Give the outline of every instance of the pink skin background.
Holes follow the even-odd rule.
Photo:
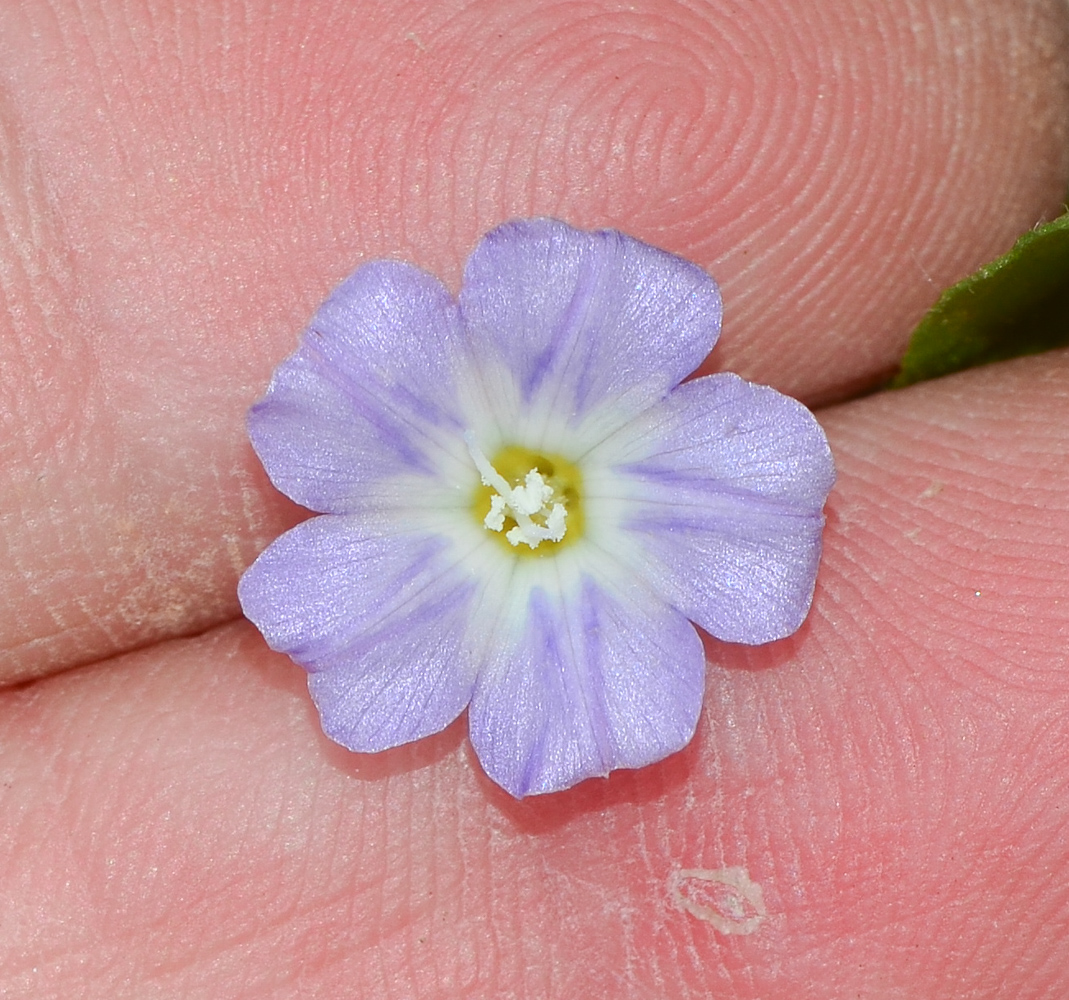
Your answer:
[[[317,3],[4,0],[0,15],[0,608],[0,996],[18,998],[745,998],[923,1000],[1069,996],[1069,353],[995,365],[897,393],[860,397],[892,370],[914,324],[943,288],[1010,246],[1016,234],[1058,213],[1069,178],[1069,14],[1063,0],[325,0]],[[662,764],[541,799],[514,803],[479,772],[459,722],[437,738],[370,758],[347,753],[321,736],[300,672],[238,617],[235,582],[258,551],[303,514],[271,490],[244,437],[243,416],[321,298],[359,262],[385,254],[415,261],[456,286],[463,260],[480,234],[504,218],[537,214],[614,227],[697,260],[721,281],[727,306],[723,339],[705,367],[733,369],[818,405],[839,465],[813,614],[796,637],[759,649],[710,642],[707,706],[693,746]],[[740,869],[762,892],[763,910],[713,883],[680,873]]]

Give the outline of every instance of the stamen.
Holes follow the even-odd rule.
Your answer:
[[[515,521],[515,526],[504,535],[513,547],[523,543],[534,549],[544,541],[561,542],[566,532],[565,522],[567,511],[563,504],[554,500],[555,492],[534,467],[526,473],[523,486],[511,487],[508,482],[494,467],[477,445],[472,434],[466,431],[464,439],[483,484],[496,492],[491,498],[491,506],[482,523],[487,529],[501,532],[507,515]]]

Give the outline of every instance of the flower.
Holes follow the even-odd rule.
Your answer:
[[[242,607],[270,644],[305,668],[326,735],[354,751],[379,751],[441,731],[467,708],[471,743],[487,774],[515,797],[558,790],[613,769],[642,767],[683,748],[694,733],[703,698],[705,658],[695,623],[722,640],[755,645],[790,635],[808,614],[819,559],[824,502],[835,475],[825,436],[812,415],[797,401],[728,373],[682,381],[705,358],[719,335],[722,307],[716,282],[697,266],[615,231],[582,232],[550,218],[509,222],[486,235],[467,263],[458,300],[427,272],[388,259],[364,264],[316,312],[295,353],[281,363],[249,418],[250,439],[277,489],[319,514],[276,539],[246,572],[238,586]]]

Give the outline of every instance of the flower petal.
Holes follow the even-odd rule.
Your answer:
[[[713,279],[696,265],[610,229],[586,233],[550,218],[509,222],[488,233],[466,264],[460,303],[476,356],[483,365],[489,356],[507,367],[518,381],[524,404],[537,400],[542,409],[579,417],[610,398],[624,420],[661,397],[701,364],[719,336],[722,307],[719,291]]]
[[[597,583],[591,575],[580,576],[574,588],[530,590],[523,627],[504,650],[498,651],[477,682],[469,713],[471,742],[487,774],[515,796],[551,792],[620,767],[635,768],[657,761],[685,746],[692,737],[700,711],[704,682],[704,656],[700,638],[687,620],[639,584],[609,584],[599,572]]]
[[[457,308],[449,293],[435,278],[408,264],[379,260],[363,266],[339,286],[315,314],[297,351],[279,365],[263,398],[249,412],[249,432],[253,444],[275,486],[298,503],[320,512],[351,513],[370,483],[399,472],[434,474],[439,461],[443,431],[457,439],[460,418],[454,377],[464,350]]]
[[[800,626],[810,606],[821,549],[822,508],[836,473],[823,430],[806,407],[768,387],[751,384],[733,375],[721,373],[680,386],[665,402],[644,414],[589,457],[591,462],[616,465],[620,526],[637,537],[642,573],[668,601],[711,634],[727,641],[757,644],[788,636]]]
[[[465,639],[477,584],[459,568],[456,547],[445,538],[424,533],[371,533],[353,517],[325,516],[306,521],[277,539],[245,573],[238,587],[244,614],[259,628],[272,648],[286,653],[311,672],[309,686],[328,736],[351,749],[370,753],[439,732],[459,715],[471,697],[476,670]]]

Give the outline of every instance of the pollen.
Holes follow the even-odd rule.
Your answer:
[[[465,440],[481,481],[481,487],[476,491],[473,508],[483,527],[496,534],[519,554],[548,554],[566,540],[571,541],[581,532],[581,514],[579,506],[579,472],[575,465],[559,456],[547,455],[517,446],[508,446],[497,452],[492,462],[475,442],[472,435],[466,433]]]

